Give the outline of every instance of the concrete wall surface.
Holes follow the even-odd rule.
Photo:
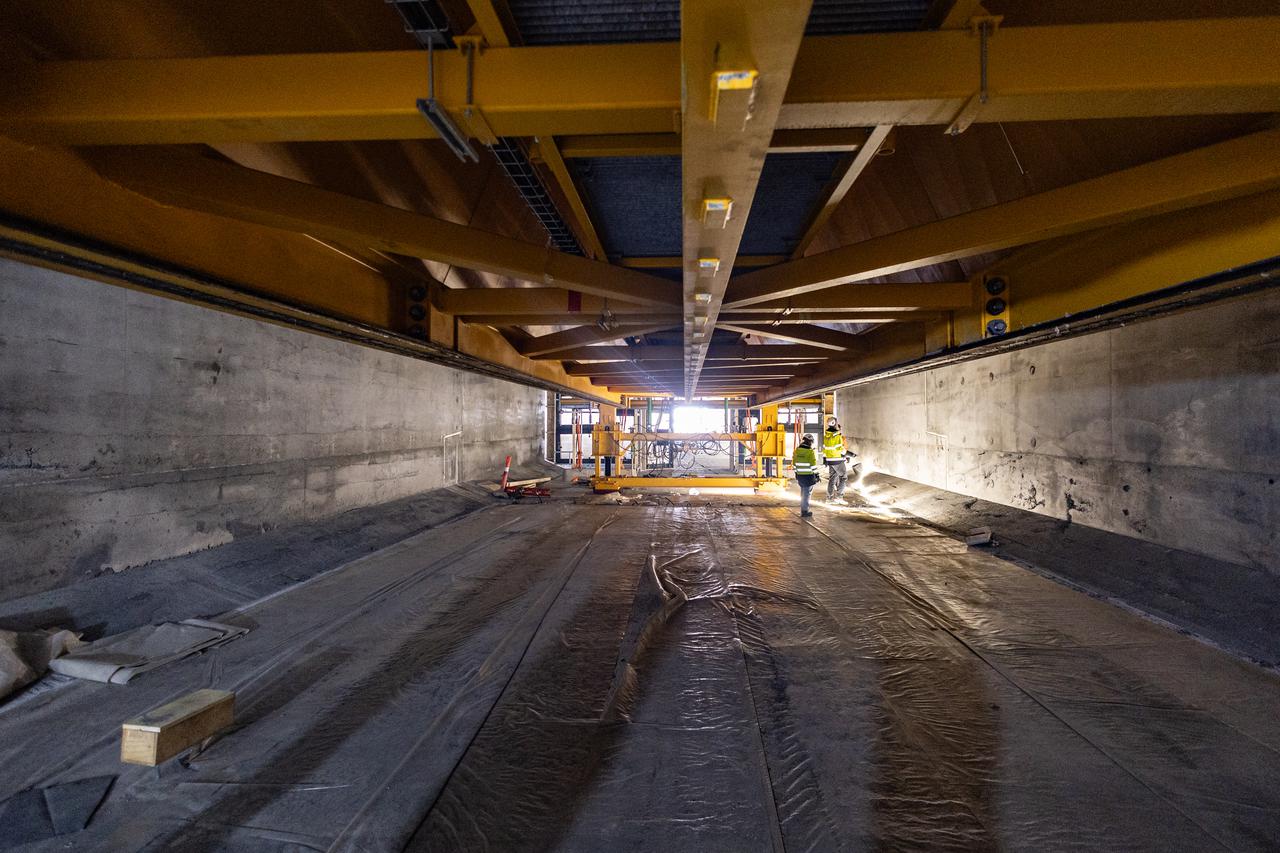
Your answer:
[[[850,443],[869,468],[949,490],[1236,563],[1280,572],[1280,309],[1280,293],[1274,290],[1075,338],[839,390],[836,408]]]
[[[0,261],[0,601],[220,544],[292,521],[319,518],[440,487],[446,483],[441,436],[461,428],[461,480],[498,476],[506,453],[518,463],[542,458],[546,392],[523,386],[14,262]]]

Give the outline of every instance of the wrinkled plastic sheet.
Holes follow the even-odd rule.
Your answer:
[[[45,788],[23,791],[0,803],[0,849],[7,849],[66,834],[78,832],[86,826],[114,781],[113,774],[57,784]]]
[[[103,683],[126,684],[137,675],[234,639],[246,633],[248,629],[242,626],[227,625],[200,619],[188,619],[180,622],[170,622],[146,626],[77,647],[68,654],[50,661],[48,668],[61,675]]]
[[[220,619],[255,629],[239,641],[149,673],[124,691],[90,683],[72,683],[0,712],[0,784],[16,790],[114,768],[120,720],[200,686],[236,691],[237,726],[195,756],[154,770],[128,767],[77,844],[84,850],[608,850],[1117,849],[1154,850],[1269,849],[1280,836],[1280,682],[1270,673],[919,526],[850,511],[820,512],[814,524],[800,524],[792,507],[613,507],[552,504],[494,508],[403,542]]]

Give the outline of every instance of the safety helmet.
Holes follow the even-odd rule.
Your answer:
[[[827,421],[827,426],[838,426],[838,420],[833,414],[832,416],[828,416]]]
[[[805,433],[801,439],[801,445],[806,446],[811,446],[814,441],[814,436],[809,433]]]

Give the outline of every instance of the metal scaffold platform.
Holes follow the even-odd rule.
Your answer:
[[[779,423],[777,405],[762,408],[759,422],[754,430],[735,432],[699,432],[619,431],[612,417],[604,417],[595,425],[592,435],[595,452],[595,472],[590,481],[595,492],[615,492],[625,488],[781,489],[786,486],[786,429]],[[728,468],[722,472],[697,466],[698,455],[706,457],[727,456]]]

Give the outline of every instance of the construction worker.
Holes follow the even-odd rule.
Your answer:
[[[801,492],[801,518],[807,518],[814,514],[809,510],[810,494],[812,489],[820,480],[816,455],[813,448],[814,435],[805,433],[793,454],[793,468],[796,479]]]
[[[842,503],[847,474],[845,442],[837,419],[832,415],[828,420],[823,442],[823,459],[827,472],[827,503]]]

